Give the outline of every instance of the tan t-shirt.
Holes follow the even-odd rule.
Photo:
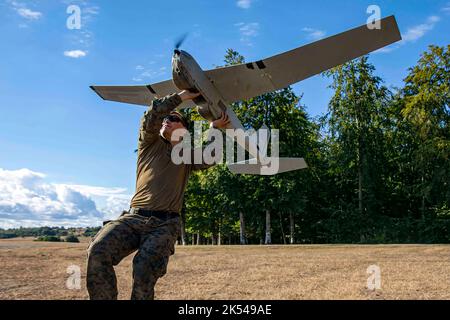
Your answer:
[[[181,164],[177,165],[172,162],[171,157],[171,152],[172,148],[171,144],[162,138],[159,133],[164,118],[183,101],[176,93],[160,99],[155,99],[142,118],[140,128],[138,146],[137,173],[136,191],[131,201],[131,207],[142,208],[150,210],[180,212],[182,207],[185,188],[186,188],[189,176],[193,170],[205,169],[211,166],[205,164],[197,165]]]

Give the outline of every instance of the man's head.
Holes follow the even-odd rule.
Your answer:
[[[183,129],[187,130],[188,126],[188,122],[186,118],[180,113],[176,111],[172,111],[169,115],[164,118],[162,126],[160,131],[160,135],[164,138],[169,141],[171,141],[172,134],[175,130],[179,129]]]

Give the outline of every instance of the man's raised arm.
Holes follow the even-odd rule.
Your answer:
[[[153,143],[159,136],[159,132],[161,128],[164,118],[168,115],[185,100],[193,99],[200,94],[185,90],[177,94],[174,93],[162,98],[153,100],[150,106],[141,119],[139,137],[139,147]]]

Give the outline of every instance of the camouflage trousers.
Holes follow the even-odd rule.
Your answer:
[[[164,221],[154,217],[146,217],[124,212],[117,220],[108,222],[97,234],[89,245],[87,264],[87,288],[91,300],[116,300],[118,295],[116,278],[114,267],[125,257],[137,250],[133,260],[133,279],[131,300],[149,300],[154,299],[154,287],[158,279],[166,273],[169,257],[175,253],[175,243],[180,233],[180,217]]]

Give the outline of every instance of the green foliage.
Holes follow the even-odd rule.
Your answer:
[[[419,203],[421,218],[431,215],[434,207],[442,207],[449,204],[450,198],[450,164],[449,160],[450,150],[450,69],[450,44],[446,47],[430,46],[429,50],[423,54],[417,65],[409,69],[409,73],[405,80],[405,87],[400,91],[395,111],[405,133],[399,140],[405,146],[400,153],[401,158],[409,158],[407,182],[405,181],[410,191],[414,196],[414,201]]]
[[[325,73],[331,79],[334,92],[326,115],[318,119],[309,118],[299,96],[288,88],[234,104],[233,108],[245,127],[259,129],[264,123],[270,128],[280,129],[280,156],[305,157],[309,169],[269,177],[261,176],[232,175],[224,165],[219,165],[206,171],[195,173],[189,182],[185,200],[187,234],[192,237],[198,234],[202,240],[221,237],[224,243],[239,243],[239,213],[243,212],[248,243],[261,243],[265,232],[265,210],[271,211],[273,243],[284,243],[289,236],[291,217],[293,218],[295,231],[293,235],[296,243],[449,243],[450,212],[449,109],[449,48],[432,47],[422,55],[417,65],[410,69],[403,88],[392,92],[384,85],[367,56],[342,65]],[[224,59],[226,65],[245,63],[245,58],[230,48]]]
[[[17,236],[14,232],[8,231],[0,230],[0,239],[7,239],[16,238]]]
[[[232,49],[227,49],[227,51],[224,58],[225,66],[227,66],[245,63],[245,58],[236,51]]]
[[[331,87],[335,92],[329,104],[329,111],[326,121],[328,130],[329,158],[332,162],[333,168],[343,191],[340,195],[344,201],[358,198],[358,209],[361,214],[366,213],[372,214],[382,209],[381,196],[384,190],[383,181],[384,165],[387,161],[385,155],[386,147],[385,140],[387,112],[392,95],[388,89],[381,85],[381,79],[374,75],[375,67],[368,62],[368,57],[365,56],[324,73],[333,79]]]
[[[34,241],[54,242],[61,242],[61,238],[56,236],[40,236]]]
[[[77,237],[74,235],[69,235],[65,238],[65,242],[78,243],[80,242],[78,238],[79,237]]]
[[[72,241],[67,242],[76,242],[73,237],[77,238],[77,236],[94,236],[100,229],[100,227],[76,228],[52,227],[42,227],[26,228],[20,227],[22,228],[4,230],[0,228],[0,239],[14,238],[19,237],[33,237],[43,239],[47,239],[50,237],[57,238],[66,237],[66,241],[72,239]],[[48,240],[39,240],[42,241],[50,241]]]
[[[98,232],[101,228],[102,227],[88,227],[84,230],[83,235],[83,236],[90,237],[94,237]]]

